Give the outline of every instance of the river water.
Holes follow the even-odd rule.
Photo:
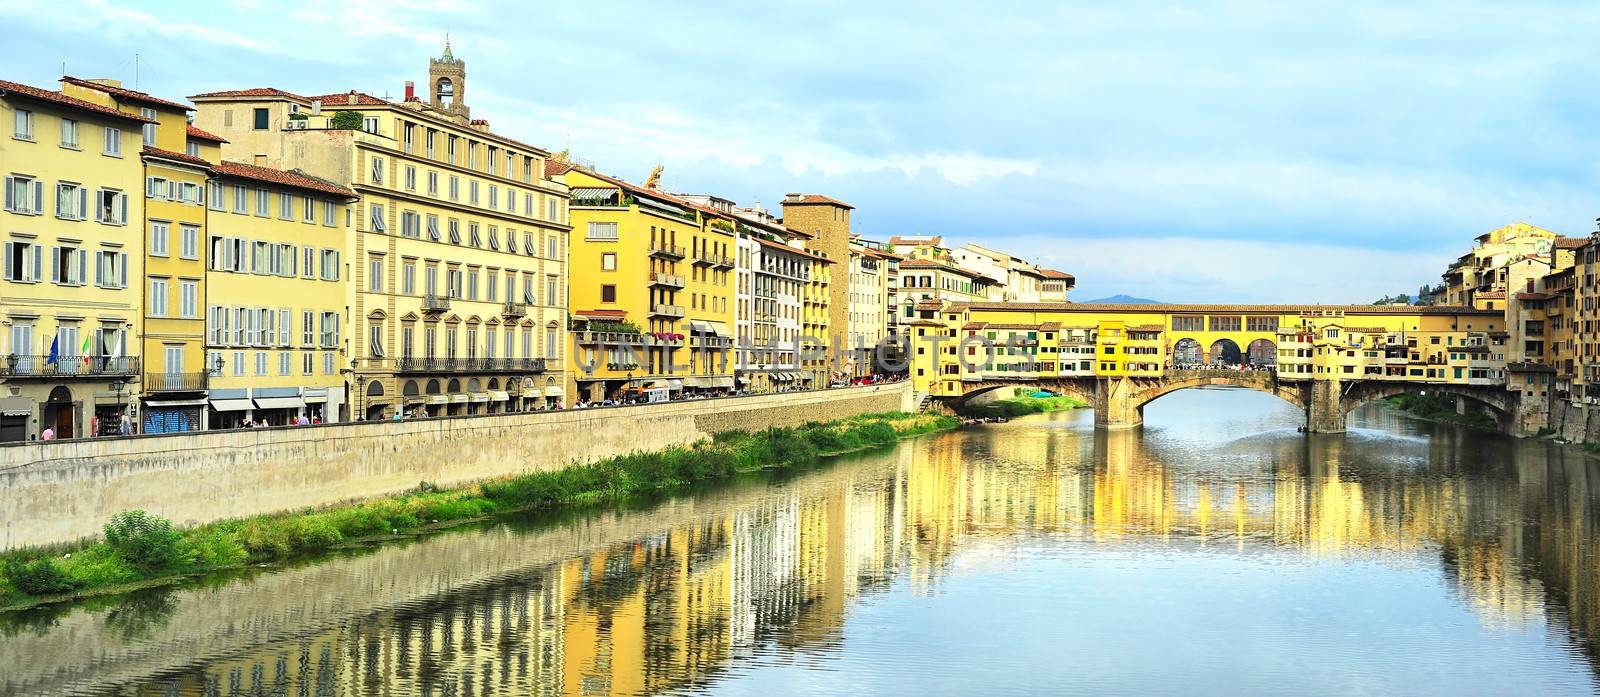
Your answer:
[[[1600,468],[1572,448],[1466,433],[1369,405],[1353,416],[1349,434],[1311,437],[1296,431],[1300,415],[1271,396],[1234,390],[1196,388],[1149,404],[1143,430],[1097,434],[1088,411],[1033,417],[923,438],[795,475],[762,475],[620,510],[495,522],[292,567],[239,573],[93,604],[0,618],[0,694],[261,695],[408,695],[1309,694],[1595,694],[1600,656]]]

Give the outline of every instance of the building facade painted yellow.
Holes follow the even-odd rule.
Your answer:
[[[730,219],[718,210],[561,161],[549,168],[572,191],[570,263],[574,271],[570,295],[574,330],[569,370],[576,393],[588,401],[641,397],[646,392],[671,396],[724,393],[734,389],[733,325],[736,289],[735,263],[736,239]]]
[[[544,176],[547,151],[492,132],[486,120],[472,119],[465,103],[466,65],[447,50],[443,56],[430,61],[426,96],[418,97],[409,83],[404,101],[392,102],[357,92],[307,97],[275,89],[250,89],[196,95],[196,126],[226,138],[225,159],[304,173],[356,191],[360,198],[350,216],[353,240],[345,265],[348,331],[342,341],[340,360],[356,418],[369,420],[426,415],[458,415],[544,408],[565,403],[567,187]]]
[[[139,268],[143,257],[143,163],[141,159],[141,130],[154,120],[60,92],[0,80],[0,168],[4,175],[4,208],[0,210],[0,232],[4,245],[3,267],[0,271],[0,321],[6,325],[3,381],[8,391],[0,398],[0,442],[117,432],[142,379],[142,297]]]

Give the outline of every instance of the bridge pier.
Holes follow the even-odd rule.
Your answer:
[[[1342,433],[1346,431],[1345,421],[1346,413],[1342,404],[1342,381],[1336,379],[1312,380],[1310,391],[1310,398],[1306,406],[1307,423],[1306,430],[1312,433]]]
[[[1143,404],[1136,399],[1137,388],[1132,379],[1125,377],[1102,378],[1096,381],[1094,407],[1096,427],[1113,430],[1133,428],[1142,425],[1143,417]]]

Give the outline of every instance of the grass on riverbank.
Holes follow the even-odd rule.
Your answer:
[[[633,495],[670,490],[687,484],[765,468],[790,469],[813,465],[826,455],[893,443],[901,438],[950,429],[960,425],[954,417],[894,412],[859,416],[832,422],[751,432],[718,433],[711,440],[649,453],[633,453],[550,471],[537,471],[448,490],[437,490],[426,484],[405,495],[325,509],[221,521],[179,531],[163,519],[134,510],[113,516],[102,538],[66,547],[14,551],[0,555],[0,610],[8,610],[153,584],[169,579],[253,564],[271,563],[329,550],[343,544],[368,541],[513,511],[540,510],[620,500]]]
[[[1033,414],[1061,411],[1086,406],[1083,402],[1068,396],[1032,397],[1030,392],[1023,389],[1017,389],[1015,396],[983,404],[965,404],[958,411],[962,416],[970,418],[994,418],[1001,417],[1010,418]]]
[[[1456,412],[1455,397],[1440,395],[1403,394],[1384,399],[1389,405],[1413,415],[1427,420],[1456,425],[1475,430],[1490,431],[1499,430],[1493,417],[1481,410],[1475,411],[1464,415]]]

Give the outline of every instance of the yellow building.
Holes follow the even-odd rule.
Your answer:
[[[66,77],[62,79],[62,93],[155,121],[142,126],[143,219],[139,224],[145,235],[138,281],[143,293],[142,341],[143,373],[138,402],[133,407],[138,432],[151,433],[192,431],[202,429],[207,381],[204,346],[205,263],[203,258],[207,219],[204,196],[210,163],[199,155],[203,141],[189,139],[188,106],[122,87],[114,81],[95,81]]]
[[[369,420],[405,415],[457,415],[543,408],[563,402],[566,323],[567,187],[544,177],[546,150],[492,132],[486,119],[473,119],[465,102],[466,65],[446,48],[444,56],[430,61],[426,95],[418,97],[409,82],[403,102],[392,102],[355,91],[308,97],[268,87],[196,95],[196,126],[227,139],[222,155],[230,160],[304,174],[356,191],[360,198],[351,215],[353,242],[348,256],[341,256],[349,325],[342,339],[338,369],[346,378],[354,417]]]
[[[736,240],[730,219],[723,213],[679,197],[564,162],[550,162],[546,170],[569,188],[572,196],[569,262],[575,272],[570,294],[574,344],[568,369],[577,395],[586,400],[615,399],[643,394],[720,393],[734,389],[732,344],[735,295],[734,259]]]
[[[115,433],[141,379],[141,294],[138,269],[143,253],[143,177],[139,134],[144,126],[156,126],[153,119],[55,91],[0,80],[0,120],[8,130],[0,139],[0,158],[4,171],[4,208],[0,212],[0,233],[4,238],[3,268],[0,272],[0,318],[7,326],[2,379],[9,391],[0,400],[0,442],[51,436],[58,438],[83,437],[97,425],[100,433]]]
[[[307,175],[234,162],[217,162],[208,189],[209,226],[206,313],[210,428],[236,428],[246,420],[273,425],[290,425],[299,417],[322,422],[349,420],[349,399],[338,359],[345,337],[348,278],[344,262],[350,255],[354,239],[345,223],[356,192]],[[201,147],[207,157],[214,155],[216,143]]]
[[[820,339],[825,350],[818,358],[807,360],[807,356],[819,355],[814,350],[802,357],[802,374],[810,377],[819,386],[849,376],[847,356],[834,353],[834,345],[844,347],[848,345],[850,294],[847,271],[850,263],[851,217],[854,207],[836,199],[816,194],[788,193],[782,201],[783,226],[806,235],[805,247],[823,260],[813,262],[815,274],[807,285],[802,329],[806,335]],[[837,284],[831,276],[835,264],[841,269]]]

